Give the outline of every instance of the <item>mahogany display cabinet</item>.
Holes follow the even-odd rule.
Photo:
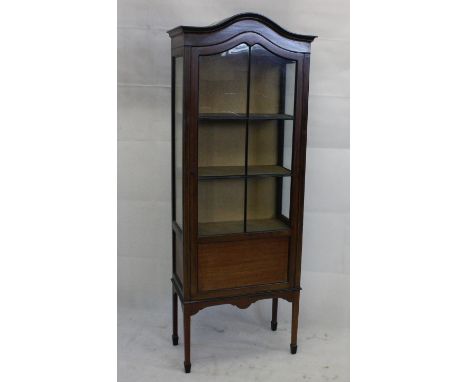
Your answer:
[[[288,32],[264,16],[249,13],[235,16],[209,27],[180,26],[168,32],[171,38],[172,64],[172,244],[173,345],[178,345],[178,298],[183,310],[185,361],[185,371],[190,373],[190,318],[203,308],[221,304],[231,304],[243,309],[259,299],[272,299],[271,329],[276,331],[278,298],[292,303],[291,353],[296,353],[300,290],[302,229],[307,122],[310,46],[315,37]]]

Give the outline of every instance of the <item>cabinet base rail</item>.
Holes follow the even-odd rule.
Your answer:
[[[184,352],[185,356],[184,363],[185,373],[191,373],[191,360],[190,355],[191,347],[190,343],[191,317],[203,309],[212,306],[226,304],[230,304],[236,306],[241,309],[246,309],[254,302],[265,299],[272,299],[272,309],[271,330],[276,332],[277,326],[278,301],[280,298],[292,303],[291,337],[290,350],[291,354],[296,354],[297,350],[297,338],[300,292],[302,288],[296,288],[262,292],[248,295],[197,300],[185,301],[182,293],[177,282],[172,278],[173,323],[172,341],[174,346],[178,345],[178,300],[180,300],[183,314],[184,332]]]

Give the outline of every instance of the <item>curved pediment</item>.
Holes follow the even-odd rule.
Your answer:
[[[301,52],[308,52],[310,44],[317,36],[297,34],[286,30],[270,19],[262,15],[254,13],[242,13],[205,27],[187,26],[180,26],[168,31],[171,38],[178,40],[177,46],[200,46],[217,44],[225,41],[247,31],[256,33],[284,48],[292,51]]]

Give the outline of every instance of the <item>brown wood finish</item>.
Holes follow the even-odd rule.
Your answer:
[[[295,275],[294,285],[299,286],[301,273],[302,249],[303,218],[304,210],[305,175],[306,165],[307,137],[308,102],[309,84],[310,54],[304,54],[303,69],[303,78],[302,82],[303,86],[300,100],[301,106],[301,125],[299,142],[297,143],[299,148],[300,154],[298,160],[298,177],[299,181],[297,198],[296,237]]]
[[[173,274],[172,279],[173,311],[173,344],[178,345],[177,298],[182,302],[184,328],[185,371],[190,373],[190,318],[203,308],[224,304],[231,304],[244,309],[260,299],[272,299],[271,330],[277,329],[278,298],[292,303],[291,353],[296,353],[299,306],[304,186],[307,128],[307,120],[310,44],[316,36],[306,36],[288,32],[272,21],[261,15],[249,13],[234,16],[210,27],[179,27],[169,31],[172,45],[172,57],[183,57],[183,139],[182,204],[183,228],[175,223],[175,179],[177,175],[174,169],[174,89],[175,79],[174,60],[172,67],[172,132]],[[218,98],[224,94],[210,82],[203,83],[205,91],[199,111],[200,56],[213,56],[241,45],[248,46],[248,72],[239,72],[241,76],[247,74],[246,99],[236,99],[235,114],[211,111],[230,109],[220,98],[210,102],[210,94]],[[279,62],[293,62],[296,72],[294,94],[294,113],[285,110],[285,69],[276,72],[275,65]],[[280,148],[284,143],[282,133],[286,123],[293,124],[291,168],[284,169],[279,162],[284,156],[270,149]],[[276,216],[281,205],[282,184],[272,180],[290,178],[289,216]],[[217,66],[218,59],[202,60],[215,66],[203,74],[204,82],[210,80],[210,71],[216,70],[218,79],[222,73]],[[231,203],[237,193],[242,201],[244,211],[237,211]],[[252,46],[261,46],[255,59],[256,70],[252,70]],[[216,146],[209,142],[213,134],[211,128],[220,129],[215,138]],[[234,189],[235,181],[244,182],[244,191]],[[242,146],[245,150],[245,169],[243,156],[235,151]],[[279,94],[267,93],[270,87],[279,87]],[[236,84],[233,91],[243,91],[245,84]],[[243,101],[247,106],[243,114]]]
[[[191,78],[191,87],[197,91],[192,91],[191,108],[193,112],[193,120],[198,120],[198,93],[197,89],[199,68],[198,67],[198,59],[193,58],[202,55],[207,55],[218,54],[242,44],[247,44],[252,46],[256,44],[260,44],[276,55],[292,60],[296,60],[297,64],[296,99],[301,99],[301,90],[302,64],[303,54],[290,51],[263,38],[259,34],[248,31],[247,30],[227,41],[213,45],[197,47],[192,47]],[[192,157],[189,170],[195,183],[198,178],[198,167],[197,163],[198,153],[198,123],[195,123],[190,130],[193,134],[189,143]],[[193,248],[192,257],[191,280],[191,298],[197,298],[200,294],[198,290],[197,277],[198,272],[197,267],[197,261],[198,257],[196,253],[197,248]],[[199,205],[194,203],[190,214],[192,218],[190,227],[192,243],[196,242],[198,236],[198,224],[197,219],[199,215]],[[297,196],[295,193],[297,189],[297,171],[293,171],[292,175],[291,204],[291,212],[295,213]],[[296,101],[296,108],[294,140],[295,144],[300,136],[300,127],[301,123],[300,112],[300,103]],[[290,271],[290,280],[294,280],[295,256],[294,236],[291,241],[291,252],[289,269]],[[198,188],[194,187],[191,198],[198,201]],[[294,148],[292,161],[294,166],[297,162]],[[259,288],[253,287],[252,292],[256,292]]]
[[[251,31],[260,35],[269,40],[294,52],[306,53],[310,51],[310,43],[318,36],[308,36],[296,34],[287,31],[266,17],[256,14],[247,14],[236,15],[216,25],[207,27],[199,27],[181,26],[168,31],[169,34],[172,39],[172,49],[182,46],[200,46],[213,45],[232,38],[241,33],[247,31]]]
[[[298,327],[299,307],[299,303],[300,293],[296,293],[293,295],[292,306],[292,321],[291,336],[291,340],[290,349],[292,354],[295,354],[297,351],[297,337]]]
[[[178,306],[177,297],[178,299],[177,293],[174,286],[173,287],[172,297],[173,311],[173,332],[172,336],[173,344],[174,346],[178,345],[178,338],[179,340],[178,333]]]
[[[191,329],[191,318],[192,312],[190,307],[184,305],[183,313],[184,323],[184,358],[185,356],[184,362],[185,372],[190,374],[191,366],[190,355]]]
[[[271,329],[272,331],[276,331],[277,329],[277,321],[278,303],[278,298],[276,297],[272,299],[272,312]]]
[[[211,291],[215,290],[246,287],[256,285],[264,285],[267,290],[269,284],[287,282],[288,274],[288,249],[289,239],[281,237],[266,241],[262,239],[247,241],[238,241],[218,243],[205,243],[199,245],[198,256],[198,285],[200,291]]]

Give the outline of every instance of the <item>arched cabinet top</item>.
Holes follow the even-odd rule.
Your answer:
[[[253,13],[243,13],[231,17],[220,22],[206,27],[182,26],[169,30],[168,33],[172,40],[172,48],[175,49],[185,46],[207,46],[219,44],[246,33],[256,33],[276,45],[283,49],[295,52],[306,53],[310,53],[310,43],[318,36],[304,35],[289,32],[265,16]]]

